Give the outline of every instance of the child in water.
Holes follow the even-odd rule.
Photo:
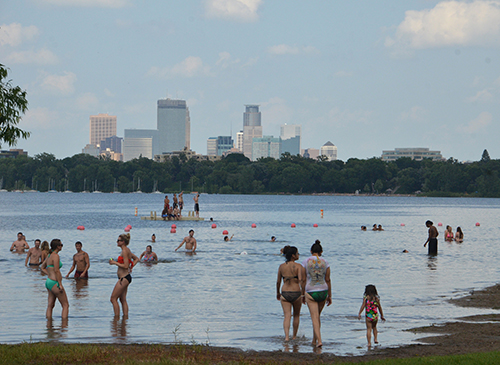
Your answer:
[[[377,334],[378,335],[377,325],[380,311],[380,317],[384,322],[385,320],[383,312],[380,302],[380,298],[374,285],[366,285],[362,304],[358,314],[358,319],[361,319],[361,314],[364,308],[365,309],[367,333],[366,334],[368,343],[368,347],[371,347],[371,333],[373,332],[374,339],[374,343],[378,344]]]

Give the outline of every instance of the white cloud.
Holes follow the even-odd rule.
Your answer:
[[[16,47],[26,41],[29,41],[35,38],[40,33],[37,27],[32,25],[27,27],[23,27],[20,23],[13,23],[8,25],[4,24],[0,25],[0,46],[7,45]]]
[[[419,106],[414,106],[407,111],[403,111],[400,115],[399,120],[402,121],[421,121],[425,115],[425,109]]]
[[[229,52],[220,52],[219,54],[219,58],[216,63],[216,66],[219,66],[224,69],[237,64],[241,62],[240,59],[233,59]]]
[[[294,55],[299,54],[318,53],[318,51],[315,47],[309,46],[301,47],[285,45],[286,44],[279,44],[281,45],[277,45],[269,47],[268,46],[268,51],[270,54],[279,55],[285,55],[289,54]]]
[[[165,68],[151,67],[147,74],[150,76],[157,76],[165,78],[169,78],[182,77],[188,78],[200,76],[211,76],[210,67],[206,65],[204,65],[200,57],[189,56],[181,62],[177,64],[170,68],[168,67]]]
[[[75,74],[71,72],[64,72],[63,75],[46,75],[41,83],[41,87],[45,90],[51,92],[62,95],[69,95],[75,92],[74,83],[76,82],[77,78]]]
[[[58,57],[48,49],[43,48],[37,51],[25,51],[13,52],[6,56],[7,63],[16,64],[31,64],[48,65],[52,65],[58,63]]]
[[[76,101],[76,105],[79,109],[84,110],[94,111],[98,109],[99,105],[99,101],[95,94],[89,92],[81,95],[77,97]]]
[[[258,20],[258,10],[263,0],[205,0],[206,16],[214,18],[220,18],[250,22]]]
[[[130,0],[39,0],[39,1],[54,5],[61,6],[66,6],[89,7],[95,7],[116,8],[121,8],[130,5]]]
[[[45,107],[38,107],[40,108],[28,109],[28,110],[22,120],[22,128],[26,128],[28,130],[45,130],[62,125],[59,121],[59,114]]]
[[[481,46],[500,45],[500,0],[476,0],[471,2],[457,1],[444,1],[437,4],[434,8],[417,11],[410,10],[405,13],[405,19],[397,28],[394,37],[387,37],[385,43],[387,47],[414,49],[420,49],[453,46]]]
[[[492,117],[491,113],[487,112],[482,112],[479,116],[469,122],[468,124],[460,126],[458,128],[460,132],[470,134],[482,131],[483,130],[488,126],[491,124],[493,118]]]
[[[467,98],[468,103],[469,102],[487,102],[492,100],[493,98],[493,96],[488,89],[484,89],[477,92],[474,96]]]

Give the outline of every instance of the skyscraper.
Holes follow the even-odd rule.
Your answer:
[[[325,156],[327,157],[329,161],[333,161],[337,160],[337,148],[334,144],[329,141],[323,145],[320,149],[320,152],[321,156]]]
[[[209,137],[207,140],[207,155],[210,156],[216,156],[217,154],[217,137]]]
[[[252,150],[253,161],[255,161],[259,158],[264,157],[262,158],[271,157],[277,159],[281,157],[281,138],[275,138],[272,136],[264,136],[260,138],[254,138],[253,141],[253,152]]]
[[[106,114],[99,113],[98,115],[90,116],[90,144],[97,146],[104,140],[109,137],[116,136],[117,124],[117,117]]]
[[[301,125],[290,125],[284,124],[286,125],[281,125],[280,131],[281,129],[280,135],[282,142],[282,147],[281,149],[282,153],[288,152],[292,155],[296,155],[300,154],[301,148],[300,149],[301,135]]]
[[[160,154],[158,150],[158,130],[138,129],[124,129],[123,152],[123,159],[125,162],[141,156],[152,159],[155,155]]]
[[[252,144],[253,138],[262,138],[261,114],[259,111],[259,105],[245,105],[246,109],[243,116],[243,152],[245,156],[252,160]]]
[[[190,147],[190,123],[189,110],[185,100],[173,100],[168,98],[158,100],[157,105],[157,128],[159,133],[158,140],[160,153],[176,151],[182,151],[186,146],[189,151]]]
[[[239,151],[243,152],[243,131],[239,131],[241,132],[237,132],[236,137],[236,146],[235,146]]]

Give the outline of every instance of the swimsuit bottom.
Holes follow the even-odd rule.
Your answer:
[[[45,285],[48,290],[51,291],[55,284],[58,288],[60,288],[59,283],[56,281],[49,278],[47,278],[46,281]]]
[[[38,266],[41,264],[37,263],[29,263],[29,266]]]
[[[199,205],[200,204],[196,203],[194,209],[195,211],[199,211]]]
[[[312,297],[314,301],[319,302],[325,301],[327,299],[328,295],[328,290],[326,290],[322,291],[308,292],[308,294]]]
[[[366,319],[370,321],[371,322],[377,322],[378,320],[378,314],[372,315],[374,314],[366,314]]]
[[[121,282],[124,278],[125,279],[129,282],[129,285],[132,281],[132,278],[130,274],[127,274],[127,275],[121,278],[120,279]]]
[[[88,271],[84,273],[86,274],[82,276],[83,271],[75,271],[75,273],[74,277],[77,278],[88,278]]]
[[[299,291],[282,291],[281,295],[287,302],[292,303],[293,303],[301,297],[301,292]]]

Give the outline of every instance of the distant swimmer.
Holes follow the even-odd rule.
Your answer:
[[[79,240],[75,243],[75,247],[77,252],[73,257],[73,262],[72,266],[66,276],[67,279],[76,267],[74,278],[76,279],[81,278],[88,279],[88,271],[90,264],[89,256],[86,252],[82,250],[82,244]]]
[[[25,262],[25,266],[34,266],[38,266],[43,262],[42,259],[42,251],[40,248],[41,241],[40,239],[36,239],[34,244],[36,245],[30,249],[29,250],[27,254]]]
[[[158,259],[157,254],[152,251],[152,247],[153,246],[149,245],[146,247],[146,251],[143,252],[140,256],[139,261],[142,261],[143,257],[144,258],[143,262],[153,262],[158,261]]]
[[[377,225],[375,223],[372,227],[372,231],[378,231]]]
[[[454,240],[454,235],[451,226],[447,225],[446,227],[445,234],[445,241],[446,241],[450,242]]]
[[[198,216],[199,218],[199,195],[200,197],[199,193],[195,193],[197,194],[193,197],[194,203],[195,201],[194,210],[197,218]]]
[[[404,253],[408,253],[409,251],[405,249],[401,252]]]
[[[226,242],[231,241],[234,236],[234,233],[230,238],[226,235],[225,237],[224,235],[224,241]]]
[[[464,235],[462,230],[461,227],[457,227],[457,228],[455,236],[455,241],[458,242],[463,242]]]
[[[195,253],[195,251],[197,247],[197,242],[195,238],[194,237],[194,230],[191,229],[189,232],[189,236],[185,237],[182,242],[175,250],[176,251],[180,248],[185,244],[185,252],[190,253]]]
[[[154,233],[151,237],[151,242],[154,242],[152,243],[156,242],[156,237]]]
[[[437,246],[438,248],[438,242],[437,238],[439,234],[437,228],[434,226],[432,221],[428,220],[425,226],[429,228],[428,233],[428,238],[426,242],[425,241],[424,246],[425,248],[428,243],[429,245],[428,250],[428,254],[431,255],[437,255],[438,251]]]
[[[365,226],[361,226],[361,230],[364,231],[368,230],[367,229],[367,227]]]
[[[17,240],[12,243],[10,250],[16,253],[23,253],[26,251],[24,250],[29,250],[30,248],[26,241],[25,242],[24,235],[20,231],[17,235]]]
[[[384,229],[383,229],[381,224],[379,224],[377,228],[378,231],[384,231]]]
[[[275,242],[276,241],[276,237],[275,236],[271,236],[270,242],[271,240],[271,242]]]

